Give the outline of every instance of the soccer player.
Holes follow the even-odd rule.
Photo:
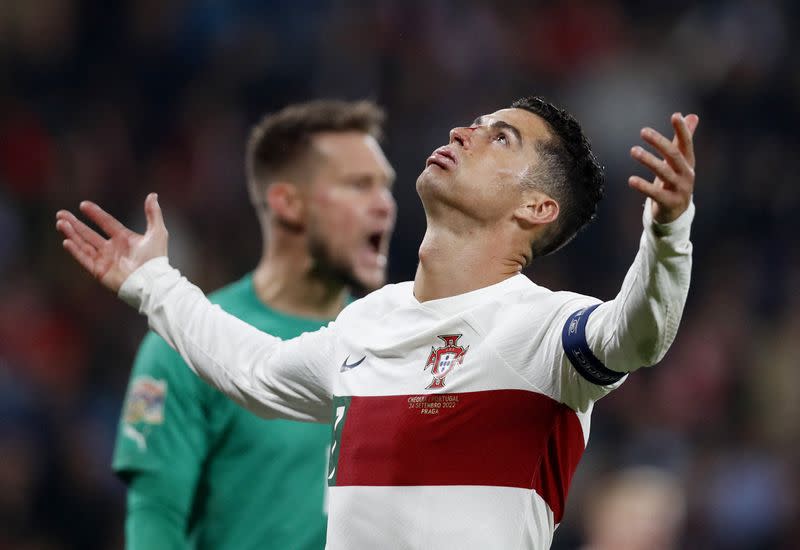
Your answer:
[[[329,472],[328,548],[548,548],[561,517],[570,480],[587,441],[593,402],[617,387],[629,371],[658,362],[675,337],[689,285],[691,260],[690,226],[693,216],[694,156],[692,135],[699,118],[672,114],[673,141],[647,127],[640,135],[659,155],[635,146],[630,154],[656,175],[652,183],[633,175],[628,185],[646,196],[639,250],[616,298],[606,302],[570,292],[554,292],[533,283],[519,272],[533,259],[558,250],[593,218],[604,187],[602,173],[577,122],[567,113],[537,98],[527,98],[451,131],[448,145],[433,152],[416,182],[428,220],[415,281],[387,286],[351,304],[327,327],[285,342],[265,334],[212,307],[200,291],[169,266],[166,256],[167,234],[155,194],[144,201],[149,226],[143,235],[132,232],[92,202],[81,202],[81,211],[109,237],[102,237],[67,211],[58,211],[56,226],[65,236],[64,246],[85,269],[149,318],[150,325],[181,353],[196,372],[233,399],[261,415],[333,423]],[[587,260],[587,270],[601,269],[601,256]]]
[[[326,518],[324,494],[330,427],[326,425],[257,418],[196,377],[161,337],[151,332],[145,339],[136,358],[123,411],[113,466],[128,486],[126,536],[129,550],[188,549],[251,549],[284,548],[321,550],[325,545]],[[261,225],[263,250],[256,270],[213,294],[211,299],[229,313],[270,334],[287,339],[322,327],[346,305],[349,288],[374,290],[384,284],[386,255],[396,207],[389,187],[395,176],[378,143],[384,113],[371,102],[318,101],[290,106],[263,119],[251,132],[247,154],[249,192]]]

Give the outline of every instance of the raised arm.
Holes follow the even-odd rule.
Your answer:
[[[136,234],[94,203],[83,201],[80,206],[81,212],[97,225],[108,237],[100,235],[67,211],[58,211],[56,227],[65,236],[64,247],[92,276],[148,317],[150,326],[180,353],[192,370],[213,386],[253,412],[265,417],[279,417],[309,421],[328,421],[330,414],[330,370],[328,363],[335,341],[335,329],[331,327],[284,342],[258,330],[211,304],[199,289],[190,283],[168,264],[166,256],[168,236],[156,195],[151,193],[144,202],[148,228],[144,234]]]
[[[664,355],[675,338],[689,288],[692,246],[689,239],[694,210],[692,199],[695,177],[695,158],[692,138],[699,121],[696,115],[683,116],[677,113],[670,118],[676,135],[672,141],[650,127],[641,131],[642,138],[655,149],[659,157],[639,146],[631,148],[631,155],[656,175],[651,183],[638,176],[630,176],[629,185],[647,197],[643,218],[644,228],[638,252],[615,299],[592,308],[576,311],[567,322],[563,333],[564,348],[571,362],[584,377],[601,386],[611,385],[622,377],[622,373],[657,363]]]

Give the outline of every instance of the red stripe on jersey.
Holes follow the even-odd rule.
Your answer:
[[[538,465],[533,482],[533,488],[547,503],[553,512],[555,524],[560,523],[563,516],[567,494],[571,480],[585,448],[583,432],[579,419],[573,410],[564,405],[560,405],[559,410],[552,421],[552,430],[548,439],[546,452]]]
[[[575,412],[545,395],[523,390],[494,390],[479,392],[425,395],[352,397],[342,432],[336,471],[335,485],[387,486],[474,485],[515,487],[537,490],[554,513],[556,522],[560,521],[571,478],[584,449],[584,439],[580,423]]]

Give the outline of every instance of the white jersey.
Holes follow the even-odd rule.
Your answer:
[[[690,226],[695,206],[669,225],[653,225],[646,203],[641,247],[616,299],[606,302],[569,292],[553,292],[520,275],[465,294],[421,303],[414,298],[412,282],[387,286],[348,306],[328,328],[283,342],[253,328],[210,304],[199,290],[184,279],[162,259],[151,260],[127,279],[119,294],[149,316],[151,326],[183,355],[196,373],[246,407],[263,416],[332,423],[328,539],[329,549],[456,549],[473,548],[544,549],[550,546],[555,527],[561,521],[570,480],[588,440],[592,404],[621,383],[625,373],[659,361],[675,337],[689,285],[691,262]]]

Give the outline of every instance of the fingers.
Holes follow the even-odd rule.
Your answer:
[[[638,176],[630,176],[628,180],[629,186],[634,189],[649,197],[658,203],[665,203],[669,198],[668,192],[661,187],[654,184]]]
[[[676,173],[689,173],[692,169],[683,153],[679,148],[677,144],[669,140],[660,133],[651,128],[644,128],[641,132],[641,136],[644,140],[655,148],[664,158],[664,159]]]
[[[693,136],[699,124],[699,116],[695,114],[689,114],[684,117],[687,125],[689,128],[691,135]]]
[[[87,226],[70,212],[65,210],[61,210],[56,213],[57,220],[67,222],[76,233],[84,240],[94,248],[99,248],[105,243],[105,239],[96,232]]]
[[[94,256],[88,253],[71,239],[65,239],[62,244],[65,249],[72,255],[79,264],[91,274],[94,275]]]
[[[639,146],[636,146],[631,149],[631,156],[645,166],[662,181],[672,183],[676,179],[676,174],[669,164],[656,157],[656,156]]]
[[[97,249],[89,243],[81,234],[77,232],[73,225],[67,220],[61,219],[56,222],[56,227],[64,236],[75,244],[79,248],[88,254],[92,254]]]
[[[639,146],[631,148],[631,156],[651,171],[656,177],[654,181],[650,182],[639,176],[631,176],[628,181],[630,186],[653,200],[652,206],[653,218],[657,223],[670,223],[683,213],[690,204],[695,180],[695,159],[693,143],[693,135],[699,123],[699,117],[693,113],[684,117],[679,113],[674,113],[670,119],[675,133],[674,139],[670,140],[652,128],[644,128],[641,132],[642,139],[654,148],[656,155]]]
[[[671,122],[675,132],[675,138],[672,143],[677,144],[678,148],[684,157],[688,166],[693,169],[695,165],[695,160],[692,136],[699,122],[697,115],[689,115],[684,118],[678,113],[674,113],[671,118]]]
[[[90,201],[82,201],[80,204],[80,209],[84,214],[101,228],[109,237],[113,237],[118,234],[127,231],[127,228],[115,218],[106,212],[98,205]]]
[[[155,230],[164,230],[166,229],[159,203],[158,202],[158,197],[156,193],[150,193],[145,200],[145,212],[147,223],[147,231],[149,232]]]

